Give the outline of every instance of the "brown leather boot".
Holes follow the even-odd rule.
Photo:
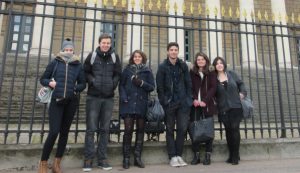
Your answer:
[[[48,171],[48,165],[47,161],[40,161],[39,164],[38,169],[38,173],[47,173]]]
[[[55,158],[53,162],[52,168],[52,172],[55,173],[62,173],[61,166],[60,168],[61,158]]]

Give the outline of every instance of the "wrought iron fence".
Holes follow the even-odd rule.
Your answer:
[[[100,33],[107,32],[113,36],[113,47],[122,59],[123,65],[127,64],[130,53],[135,49],[141,49],[147,54],[149,64],[155,75],[159,63],[166,58],[166,46],[169,41],[177,41],[180,46],[180,57],[189,62],[193,62],[196,52],[201,51],[206,52],[212,60],[217,56],[225,57],[229,69],[234,70],[239,73],[246,84],[250,96],[254,102],[255,107],[254,116],[249,119],[244,119],[241,125],[242,138],[265,138],[298,137],[300,132],[299,110],[300,94],[299,87],[300,71],[299,67],[300,53],[300,26],[295,20],[294,13],[290,19],[290,23],[280,22],[273,18],[269,20],[268,14],[255,13],[247,14],[244,10],[242,16],[239,10],[211,9],[193,3],[170,7],[168,3],[162,4],[159,0],[137,5],[132,2],[128,4],[124,1],[115,0],[111,2],[105,1],[101,4],[91,4],[78,1],[73,2],[45,0],[34,1],[26,0],[4,0],[0,2],[1,35],[0,44],[3,48],[0,54],[1,62],[0,85],[0,142],[6,144],[17,143],[41,143],[48,132],[47,110],[45,105],[35,102],[37,90],[40,86],[39,78],[47,64],[59,50],[63,39],[68,37],[75,41],[76,53],[81,56],[81,62],[97,45],[97,39]],[[86,91],[80,95],[80,104],[70,132],[70,142],[78,143],[83,142],[85,127],[85,101]],[[222,139],[224,135],[224,127],[215,118],[216,138]],[[121,121],[120,132],[118,129],[112,130],[112,140],[120,141],[120,134],[124,129]],[[118,113],[118,96],[115,97],[114,118],[120,123]],[[214,11],[213,18],[210,11]]]

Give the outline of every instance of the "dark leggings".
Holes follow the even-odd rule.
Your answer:
[[[59,133],[59,137],[57,149],[55,157],[61,158],[63,155],[68,139],[69,130],[76,111],[78,104],[78,100],[75,96],[74,98],[65,100],[62,102],[56,102],[53,98],[51,101],[49,109],[49,133],[43,148],[41,160],[44,161],[48,160],[58,135]]]
[[[223,123],[225,127],[226,137],[228,147],[229,151],[229,158],[231,158],[233,160],[238,160],[239,158],[240,137],[240,122],[242,118],[242,109],[230,109],[230,110],[226,112],[223,116]]]
[[[124,133],[123,142],[128,145],[131,144],[132,139],[132,135],[134,128],[134,120],[136,119],[136,131],[137,135],[136,136],[136,141],[138,137],[139,136],[143,136],[144,132],[145,121],[144,118],[136,118],[132,115],[129,115],[124,118],[125,129]],[[143,140],[142,138],[141,140]]]

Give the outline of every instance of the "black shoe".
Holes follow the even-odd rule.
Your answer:
[[[145,166],[141,159],[141,157],[135,157],[134,161],[134,165],[140,168],[145,168]]]
[[[194,152],[194,156],[192,162],[191,160],[191,165],[196,165],[200,163],[200,153],[198,152]]]
[[[230,156],[226,161],[226,163],[232,163],[232,158]]]
[[[211,163],[211,158],[210,160],[211,153],[210,152],[206,152],[205,155],[204,162],[203,160],[203,165],[210,165]]]
[[[130,165],[130,159],[128,158],[124,158],[123,161],[123,168],[125,169],[129,169]]]
[[[99,161],[98,164],[98,168],[100,168],[104,170],[110,170],[113,168],[106,162],[108,161],[103,160],[101,161]]]
[[[232,160],[231,164],[234,165],[238,165],[239,163],[239,161],[237,160]]]

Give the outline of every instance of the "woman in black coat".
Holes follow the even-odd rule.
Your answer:
[[[131,146],[132,136],[134,125],[134,119],[136,122],[136,136],[134,156],[135,156],[134,165],[143,168],[145,167],[143,162],[141,160],[141,154],[143,145],[144,135],[145,115],[147,110],[148,98],[149,93],[154,90],[155,87],[153,74],[149,67],[146,66],[147,59],[145,54],[139,50],[135,50],[132,54],[129,60],[129,64],[125,68],[122,73],[120,82],[119,86],[120,102],[120,116],[124,119],[125,129],[123,140],[123,168],[128,169],[130,165],[130,150]]]
[[[49,133],[46,140],[43,148],[41,160],[39,166],[39,173],[47,172],[48,166],[47,162],[56,140],[59,134],[58,144],[55,157],[52,168],[52,173],[61,173],[60,163],[68,140],[68,135],[70,127],[78,105],[78,98],[77,93],[78,93],[84,90],[86,86],[83,68],[79,58],[74,55],[74,47],[73,42],[69,39],[65,39],[62,45],[62,49],[54,60],[49,63],[40,79],[40,83],[44,86],[52,87],[53,91],[49,108]]]
[[[243,117],[243,112],[241,103],[241,99],[245,97],[247,93],[245,89],[245,85],[238,75],[233,71],[227,71],[226,67],[226,63],[224,59],[220,57],[216,57],[213,62],[213,66],[214,66],[217,73],[217,86],[216,99],[218,107],[219,119],[220,122],[223,122],[224,126],[225,126],[226,138],[229,151],[229,157],[226,162],[233,165],[237,165],[239,161],[240,131],[240,123]]]
[[[200,52],[196,54],[195,58],[194,65],[190,72],[192,83],[193,105],[190,119],[192,123],[195,119],[199,120],[202,115],[204,119],[205,118],[212,117],[216,110],[213,99],[215,96],[217,80],[215,71],[209,71],[210,61],[206,54]],[[212,162],[210,158],[212,150],[213,138],[205,142],[205,158],[203,162],[204,165],[208,165]],[[194,153],[194,157],[191,163],[193,165],[200,163],[199,143],[192,141],[192,149]]]

